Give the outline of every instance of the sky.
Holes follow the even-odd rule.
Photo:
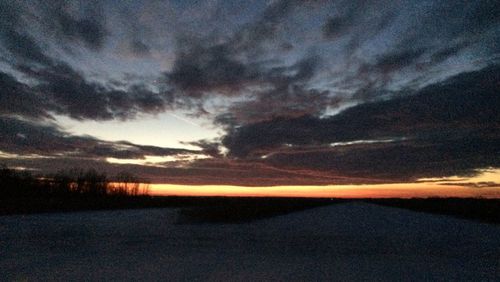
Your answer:
[[[0,162],[12,167],[45,174],[72,167],[95,168],[112,175],[126,170],[155,184],[215,187],[252,187],[272,193],[274,187],[299,187],[312,196],[313,187],[361,187],[386,185],[409,185],[421,191],[449,190],[450,186],[473,190],[476,197],[500,187],[500,2],[492,0],[464,1],[369,1],[365,0],[333,1],[114,1],[0,1]]]

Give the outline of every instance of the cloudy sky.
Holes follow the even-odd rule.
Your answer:
[[[0,163],[40,172],[51,172],[70,167],[93,167],[109,172],[130,171],[155,183],[186,184],[227,184],[248,186],[413,183],[426,179],[459,178],[464,186],[472,186],[467,178],[500,168],[500,2],[494,0],[462,1],[347,0],[343,1],[113,1],[33,1],[0,1]],[[491,181],[477,185],[499,186]]]

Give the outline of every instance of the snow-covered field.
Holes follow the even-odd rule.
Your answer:
[[[148,280],[223,281],[246,280],[316,281],[349,280],[429,280],[500,281],[500,226],[484,224],[442,216],[414,212],[362,203],[348,203],[312,209],[243,224],[176,224],[177,209],[155,209],[87,212],[0,217],[0,280],[29,281],[57,280],[61,281],[96,280],[101,281]]]

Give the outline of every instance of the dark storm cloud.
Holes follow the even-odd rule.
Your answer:
[[[316,73],[320,59],[316,56],[307,56],[293,64],[289,66],[270,66],[263,64],[245,64],[232,57],[226,45],[218,45],[207,48],[198,47],[177,58],[172,72],[167,75],[170,83],[177,87],[177,91],[181,91],[187,95],[180,98],[192,98],[197,99],[215,95],[238,96],[244,93],[251,93],[250,100],[237,103],[231,106],[229,110],[240,123],[245,123],[263,120],[278,116],[297,116],[307,114],[317,114],[324,110],[327,105],[334,103],[328,91],[307,87],[307,83]]]
[[[154,92],[143,85],[133,85],[126,90],[115,89],[99,83],[89,81],[81,74],[63,62],[59,62],[47,67],[37,68],[26,66],[21,66],[17,68],[36,81],[36,85],[28,86],[15,81],[18,90],[22,90],[21,94],[28,92],[34,103],[30,104],[24,103],[28,107],[32,107],[34,111],[42,113],[49,117],[51,112],[68,116],[79,120],[90,119],[94,120],[127,119],[133,118],[139,113],[157,113],[165,111],[169,98],[167,93],[158,93]],[[16,94],[12,93],[11,97],[15,98]],[[13,108],[11,113],[16,113]]]
[[[33,63],[48,64],[51,62],[51,59],[43,53],[42,49],[30,35],[22,33],[12,30],[7,30],[2,32],[2,40],[6,49],[19,60],[33,62]]]
[[[0,39],[2,44],[11,54],[15,59],[32,63],[49,64],[52,60],[47,56],[45,55],[40,46],[32,36],[23,29],[25,25],[20,16],[21,11],[12,6],[7,2],[0,2]]]
[[[186,52],[179,55],[176,60],[172,72],[167,74],[169,82],[180,89],[187,91],[187,94],[197,97],[201,95],[205,92],[214,91],[219,91],[219,93],[230,95],[242,95],[237,91],[246,86],[261,84],[280,85],[289,84],[306,81],[314,75],[318,58],[313,56],[307,57],[290,66],[282,67],[271,67],[260,64],[247,64],[234,58],[226,45],[216,45],[207,48],[196,46]]]
[[[393,80],[395,75],[412,68],[422,67],[425,65],[419,61],[425,53],[426,49],[420,48],[422,49],[409,49],[395,50],[376,57],[374,63],[364,63],[360,65],[358,70],[353,79],[361,83],[361,87],[359,87],[351,98],[355,100],[368,101],[379,98],[391,92],[386,88]],[[427,62],[427,66],[431,63]]]
[[[209,46],[211,47],[194,46],[185,51],[178,54],[172,72],[167,75],[169,82],[181,90],[185,91],[192,96],[200,96],[205,91],[216,90],[227,91],[234,90],[233,93],[238,93],[235,91],[242,86],[241,84],[248,80],[258,79],[258,74],[248,66],[232,57],[227,47],[223,45]]]
[[[251,85],[283,83],[283,80],[288,80],[290,84],[292,79],[301,80],[308,79],[313,76],[317,59],[307,56],[291,67],[276,67],[268,63],[255,61],[248,57],[251,52],[250,58],[260,56],[252,53],[261,51],[262,44],[266,41],[273,39],[278,31],[277,28],[282,22],[296,7],[308,4],[300,1],[275,1],[266,8],[256,21],[246,24],[221,43],[210,43],[210,40],[205,40],[193,38],[181,38],[178,43],[179,49],[171,72],[166,73],[167,79],[171,86],[184,93],[197,98],[201,97],[208,92],[215,95],[220,94],[235,96],[241,95],[243,87]],[[296,75],[287,75],[287,71],[297,71]]]
[[[485,0],[479,1],[465,1],[443,2],[437,1],[429,2],[430,6],[420,6],[412,3],[405,8],[410,9],[417,9],[415,13],[417,17],[413,19],[412,25],[408,32],[403,40],[408,46],[417,45],[438,39],[442,40],[441,44],[453,43],[455,39],[477,38],[490,30],[500,23],[500,17],[498,16],[500,11],[500,5],[497,1]]]
[[[5,73],[0,72],[0,115],[14,115],[23,116],[36,119],[47,118],[51,117],[47,110],[50,107],[45,100],[41,99],[29,86],[18,82],[15,78]]]
[[[88,48],[95,50],[102,48],[104,40],[108,33],[105,28],[103,22],[103,17],[98,11],[97,4],[88,2],[85,6],[83,17],[77,18],[69,13],[69,2],[54,1],[46,2],[31,1],[27,2],[19,1],[21,2],[4,2],[0,3],[0,9],[1,13],[0,22],[0,37],[3,45],[19,63],[19,59],[23,62],[37,63],[45,65],[52,63],[51,59],[44,50],[48,47],[40,45],[42,41],[34,35],[34,30],[39,29],[44,31],[43,38],[48,39],[53,35],[57,36],[57,40],[51,40],[64,49],[68,49],[67,43],[82,44]]]
[[[327,103],[329,92],[307,87],[307,83],[313,78],[317,71],[320,59],[318,56],[309,56],[303,58],[292,65],[288,66],[274,67],[266,70],[262,70],[263,83],[272,87],[267,90],[254,91],[253,100],[237,104],[232,109],[235,114],[240,116],[239,121],[246,123],[252,120],[252,116],[256,116],[250,112],[261,107],[261,119],[265,119],[271,116],[282,116],[297,115],[297,112],[306,112],[310,114],[316,113],[324,108]],[[249,121],[242,116],[247,115],[243,111],[247,111]]]
[[[499,166],[500,162],[496,156],[499,152],[500,137],[492,132],[474,132],[460,136],[446,137],[431,137],[391,142],[386,144],[352,145],[341,146],[337,148],[321,148],[304,152],[285,152],[273,154],[263,161],[274,166],[289,169],[305,169],[328,172],[334,175],[339,174],[347,177],[360,178],[365,177],[368,183],[372,183],[376,179],[388,182],[399,182],[414,181],[420,178],[431,177],[443,177],[453,175],[469,176],[474,174],[477,169]]]
[[[335,106],[338,100],[331,98],[329,91],[321,91],[313,89],[309,90],[301,86],[293,85],[295,86],[284,85],[268,91],[259,92],[255,99],[249,101],[237,103],[229,108],[233,121],[226,121],[225,125],[247,124],[269,120],[279,117],[284,117],[289,118],[298,117],[306,115],[317,115],[324,111],[327,106]],[[223,124],[224,114],[216,121]]]
[[[383,73],[388,73],[400,70],[401,69],[415,64],[419,58],[426,52],[422,49],[418,49],[416,50],[408,50],[398,51],[391,53],[385,54],[377,58],[375,63],[370,69],[374,69],[382,72]]]
[[[0,147],[3,152],[22,155],[35,154],[47,157],[93,158],[105,158],[110,157],[122,159],[143,159],[146,155],[159,156],[173,156],[183,154],[198,153],[196,151],[181,149],[176,149],[153,146],[137,145],[129,142],[121,141],[113,142],[100,140],[92,137],[71,135],[64,131],[60,128],[52,124],[47,124],[35,123],[7,117],[0,117]]]
[[[103,27],[98,23],[90,19],[85,19],[77,20],[73,18],[66,14],[58,14],[58,20],[61,27],[61,33],[65,36],[70,40],[80,41],[87,45],[90,48],[94,49],[98,49],[102,47],[105,35],[105,31]]]
[[[338,11],[335,16],[330,17],[325,21],[322,32],[326,38],[330,31],[333,39],[342,36],[349,39],[345,50],[348,55],[348,67],[357,68],[358,72],[354,74],[348,87],[360,90],[364,88],[372,92],[383,90],[402,79],[409,77],[425,80],[437,74],[430,69],[438,66],[449,58],[457,58],[464,51],[474,52],[478,57],[485,56],[486,52],[495,53],[494,37],[498,37],[498,16],[494,13],[499,10],[498,1],[462,1],[448,2],[430,1],[428,6],[409,1],[372,2],[366,1],[344,1],[338,3]],[[384,43],[382,48],[374,48],[373,45],[378,45]],[[375,52],[367,55],[366,51]]]
[[[343,37],[348,37],[349,41],[348,45],[350,50],[347,52],[353,52],[364,43],[376,36],[386,28],[394,23],[398,11],[402,10],[402,1],[382,1],[350,0],[346,1],[327,2],[323,3],[326,9],[330,9],[335,14],[328,17],[324,22],[321,29],[322,34],[325,39],[334,40]]]
[[[380,36],[381,33],[396,22],[398,16],[404,8],[402,1],[380,1],[376,2],[363,0],[355,0],[353,1],[339,1],[334,4],[336,15],[328,17],[325,21],[322,27],[322,34],[325,39],[335,40],[341,38],[348,38],[346,54],[351,56],[366,43]]]
[[[220,146],[220,142],[211,140],[207,140],[203,139],[205,140],[200,140],[193,142],[188,142],[184,144],[186,144],[194,146],[201,148],[202,152],[207,155],[215,158],[219,158],[221,157]]]
[[[23,5],[17,6],[2,2],[0,6],[2,14],[0,18],[0,37],[2,45],[10,54],[8,60],[12,67],[22,72],[33,82],[29,84],[18,82],[18,78],[4,72],[1,73],[0,105],[1,113],[19,115],[31,118],[44,118],[51,117],[51,113],[65,114],[77,119],[96,119],[129,118],[134,116],[138,111],[151,112],[164,111],[165,104],[161,96],[136,87],[129,92],[110,89],[96,83],[91,83],[81,74],[65,63],[52,58],[43,51],[38,41],[28,32],[29,21],[22,17]],[[93,38],[96,34],[92,23],[88,22],[77,23],[73,21],[64,14],[61,7],[54,3],[53,12],[58,14],[55,19],[68,21],[61,24],[61,28],[65,28],[68,35],[79,37],[93,47],[98,47],[101,43],[99,39]],[[95,34],[86,36],[85,32]],[[97,32],[97,37],[101,33]]]
[[[478,71],[460,74],[445,81],[428,86],[415,95],[396,97],[390,100],[361,104],[328,118],[319,118],[308,116],[295,119],[278,119],[266,122],[252,124],[241,127],[231,136],[226,137],[223,143],[237,155],[243,155],[253,150],[250,148],[270,147],[287,143],[302,145],[311,144],[327,144],[333,142],[339,142],[386,137],[409,136],[448,129],[463,130],[469,129],[492,128],[498,125],[500,121],[497,112],[500,101],[498,94],[498,81],[500,81],[500,66],[492,66]]]
[[[104,21],[104,17],[97,1],[88,1],[81,3],[78,9],[71,9],[71,2],[59,1],[51,1],[49,2],[41,2],[41,7],[45,12],[43,20],[46,27],[53,31],[60,40],[77,44],[82,44],[88,48],[93,50],[97,50],[102,48],[108,32],[105,27]],[[77,13],[82,14],[77,16]]]
[[[258,55],[259,52],[263,51],[262,46],[265,43],[276,39],[276,36],[285,19],[296,9],[300,7],[305,7],[320,1],[307,1],[285,0],[278,0],[269,4],[259,17],[255,21],[246,24],[234,34],[228,43],[233,51],[252,56]]]
[[[409,49],[426,45],[433,50],[437,49],[443,55],[447,53],[451,55],[461,49],[474,45],[480,50],[488,47],[489,44],[486,39],[491,36],[491,32],[498,28],[500,21],[500,4],[496,1],[485,0],[483,1],[468,1],[446,2],[439,2],[433,3],[433,9],[423,10],[412,28],[401,42]],[[440,42],[437,46],[435,42]]]
[[[130,44],[129,48],[132,53],[137,56],[145,56],[150,55],[150,47],[143,42],[143,41],[137,39],[133,39],[135,40],[130,41],[129,46]]]
[[[432,64],[436,64],[444,61],[447,59],[456,55],[465,48],[471,44],[470,42],[461,42],[457,44],[451,46],[445,47],[439,50],[432,54],[430,59]]]
[[[230,109],[239,122],[247,122],[265,119],[275,116],[289,115],[297,115],[301,113],[312,114],[322,110],[328,99],[328,92],[305,89],[305,84],[315,73],[318,59],[314,57],[307,57],[291,66],[283,67],[269,67],[257,64],[246,64],[231,57],[230,53],[226,46],[220,45],[207,48],[195,48],[177,59],[172,72],[168,75],[169,81],[190,98],[203,98],[208,94],[212,95],[221,94],[229,96],[239,96],[247,86],[257,88],[246,92],[252,92],[252,100],[233,105]],[[301,104],[307,100],[307,102],[318,101],[318,103]],[[267,112],[267,118],[262,114]],[[255,114],[258,110],[259,114]]]
[[[480,1],[469,3],[469,1],[464,1],[467,8],[471,7],[470,8],[464,16],[465,21],[463,28],[468,29],[472,31],[477,31],[485,29],[490,27],[496,24],[500,23],[500,4],[498,1],[490,0],[483,0],[485,1]]]
[[[298,1],[274,1],[256,19],[238,27],[234,33],[212,40],[192,39],[179,41],[177,53],[172,70],[166,73],[168,84],[178,99],[197,99],[202,102],[191,102],[184,105],[196,105],[196,109],[203,109],[203,101],[221,95],[247,98],[228,106],[227,111],[239,125],[275,117],[292,117],[307,114],[317,116],[343,102],[355,101],[360,102],[375,100],[388,95],[395,90],[388,90],[400,80],[410,78],[417,82],[410,87],[419,88],[418,82],[428,80],[427,71],[471,46],[470,40],[462,38],[469,30],[454,31],[460,23],[443,23],[443,27],[435,27],[447,36],[448,42],[436,43],[439,37],[434,31],[419,30],[421,24],[413,21],[421,17],[423,21],[436,21],[443,17],[435,12],[448,5],[435,3],[436,8],[432,10],[418,8],[414,15],[406,15],[411,8],[402,1],[382,3],[371,3],[367,1],[346,1],[335,3],[322,3],[318,5],[332,11],[318,31],[328,38],[346,37],[348,53],[346,70],[337,76],[323,77],[322,82],[330,80],[343,81],[333,85],[350,90],[350,94],[334,93],[311,83],[315,75],[332,67],[327,65],[318,70],[316,62],[329,58],[318,57],[313,64],[307,61],[309,55],[303,53],[292,57],[297,64],[287,66],[278,61],[257,60],[262,54],[277,53],[271,46],[278,37],[287,35],[280,27],[298,11],[310,9],[310,4]],[[371,51],[366,44],[375,40],[383,40],[383,36],[396,25],[407,26],[411,24],[415,27],[395,39],[390,39],[382,52],[356,53],[355,50]],[[494,4],[474,4],[458,3],[462,8],[475,15]],[[306,76],[290,75],[300,62],[310,68],[303,72]],[[483,23],[479,28],[486,33],[491,27],[492,23]],[[463,16],[468,21],[473,21],[473,17],[468,13]],[[254,113],[264,111],[259,117]],[[308,105],[305,100],[314,101]],[[282,106],[277,105],[281,99]]]
[[[478,71],[460,74],[443,82],[431,85],[410,96],[396,97],[390,100],[362,104],[348,109],[337,115],[327,118],[319,118],[308,116],[292,119],[284,118],[238,127],[229,132],[222,142],[229,149],[232,156],[243,158],[256,158],[266,156],[265,161],[277,166],[303,167],[310,169],[330,169],[357,176],[366,175],[375,177],[408,178],[415,176],[422,177],[429,174],[466,173],[476,168],[500,165],[497,157],[500,143],[498,132],[500,125],[498,110],[500,103],[498,93],[500,77],[500,66],[492,66]],[[370,139],[375,145],[368,144],[344,147],[335,144]],[[312,146],[311,152],[304,152],[299,148]],[[391,142],[377,142],[377,140],[391,140]],[[292,147],[283,152],[283,147]]]
[[[344,32],[348,30],[349,26],[348,22],[345,18],[341,17],[333,17],[328,19],[325,23],[323,27],[323,35],[325,38],[332,39],[339,37],[344,34]]]

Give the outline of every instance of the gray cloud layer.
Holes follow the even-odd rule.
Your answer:
[[[500,119],[498,113],[500,98],[498,94],[500,75],[500,66],[491,66],[479,71],[457,75],[443,82],[431,85],[410,96],[397,97],[389,100],[362,104],[346,110],[337,115],[327,118],[320,118],[308,116],[292,119],[278,119],[234,128],[222,141],[234,157],[256,159],[265,156],[265,162],[281,167],[289,167],[325,170],[346,175],[404,180],[415,179],[426,176],[438,176],[473,173],[474,169],[500,165],[497,157],[500,146]]]
[[[194,152],[117,142],[108,142],[89,137],[70,136],[57,127],[45,125],[48,119],[57,124],[55,116],[62,115],[78,120],[131,120],[142,115],[181,110],[209,119],[225,131],[220,142],[204,140],[193,143],[214,159],[186,163],[180,159],[178,168],[144,168],[128,166],[154,178],[183,183],[238,183],[239,178],[247,184],[339,183],[413,180],[422,177],[472,173],[479,168],[498,166],[499,128],[499,77],[500,3],[490,0],[472,1],[383,1],[272,1],[268,3],[218,2],[202,3],[198,6],[168,2],[120,3],[112,6],[106,1],[21,1],[0,3],[0,95],[1,151],[19,154],[41,154],[64,160],[61,154],[83,159],[89,164],[105,167],[104,157],[142,158],[146,155],[168,156]],[[223,146],[230,151],[226,157],[218,150]],[[225,99],[225,103],[214,108],[209,105]]]

